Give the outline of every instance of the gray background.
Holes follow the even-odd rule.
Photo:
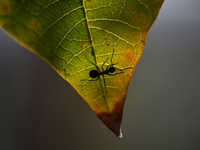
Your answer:
[[[141,58],[138,63],[130,83],[124,108],[123,123],[123,138],[119,141],[113,133],[104,126],[74,89],[65,81],[44,61],[21,46],[0,29],[0,132],[0,149],[5,150],[65,150],[69,149],[106,150],[168,150],[200,150],[200,61],[200,0],[165,0],[159,15],[149,32],[146,40],[146,44]]]

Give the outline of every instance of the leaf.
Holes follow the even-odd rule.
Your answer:
[[[23,45],[44,59],[66,80],[70,83],[85,100],[95,113],[109,129],[113,131],[118,137],[122,137],[121,130],[121,124],[123,107],[129,82],[144,47],[146,34],[156,17],[164,0],[82,0],[0,0],[0,25],[11,35]],[[92,71],[97,73],[94,77],[98,76],[96,81],[91,81],[89,74],[91,70],[98,70],[100,67],[100,72]],[[114,67],[114,72],[109,71],[108,67]],[[103,69],[108,72],[101,70],[104,63]]]

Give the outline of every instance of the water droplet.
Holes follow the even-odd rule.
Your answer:
[[[120,127],[118,138],[120,139],[124,136],[123,135]]]

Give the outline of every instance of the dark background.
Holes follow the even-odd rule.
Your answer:
[[[64,80],[45,62],[20,45],[0,29],[0,150],[69,150],[75,149],[96,150],[173,150],[200,150],[200,42],[200,0],[165,0],[158,17],[149,32],[146,40],[146,44],[141,58],[138,63],[130,83],[124,108],[123,123],[123,133],[124,137],[120,140],[109,130],[99,120],[85,102],[70,85]]]

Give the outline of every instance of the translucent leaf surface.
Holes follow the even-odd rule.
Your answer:
[[[112,130],[118,137],[122,137],[121,130],[121,124],[123,107],[129,82],[136,65],[144,48],[145,38],[148,31],[155,19],[164,0],[74,0],[0,0],[0,24],[5,30],[22,44],[41,57],[45,60],[66,80],[70,83],[85,100],[96,114],[110,130]],[[91,70],[97,70],[92,72]]]

